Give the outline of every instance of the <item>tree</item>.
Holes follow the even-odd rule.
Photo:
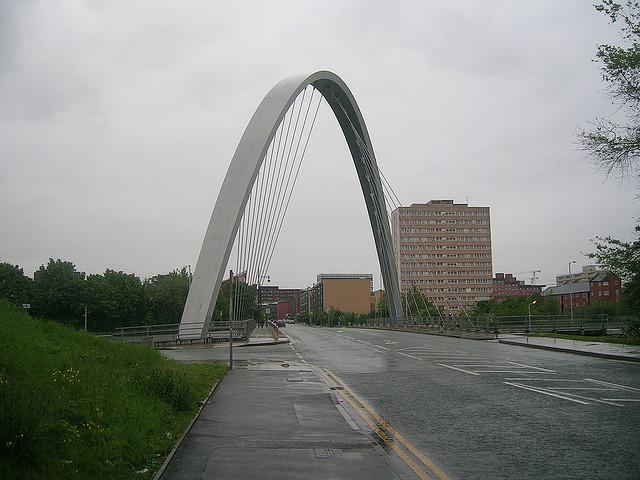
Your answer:
[[[383,295],[380,299],[375,307],[374,312],[374,317],[377,318],[384,318],[389,316],[388,311],[388,305],[386,295]]]
[[[156,275],[144,281],[145,308],[144,321],[148,324],[171,324],[180,322],[188,292],[189,282],[187,270],[184,267],[180,270],[176,270],[165,275]]]
[[[530,296],[508,298],[499,302],[495,300],[484,301],[477,304],[472,311],[473,316],[491,315],[496,316],[524,316],[529,314],[529,305],[531,305],[531,313],[537,315],[547,315],[560,314],[560,306],[557,299],[545,298],[537,294]]]
[[[23,269],[16,265],[15,266],[4,262],[0,262],[0,298],[4,298],[15,304],[19,305],[30,302],[31,292],[31,279],[23,274]]]
[[[141,324],[143,320],[145,299],[143,286],[139,278],[134,275],[107,269],[103,275],[90,275],[86,281],[86,294],[91,330],[110,331],[117,327]]]
[[[597,47],[596,60],[601,63],[602,78],[608,86],[610,96],[618,108],[618,116],[624,117],[622,121],[599,118],[594,121],[592,130],[581,130],[578,135],[581,148],[589,153],[594,159],[596,164],[605,171],[607,175],[617,171],[621,176],[630,174],[637,175],[640,155],[640,58],[640,3],[634,0],[628,0],[622,5],[611,0],[604,0],[595,6],[596,10],[608,16],[612,23],[619,23],[623,46],[618,46],[602,44]]]
[[[428,297],[413,284],[412,288],[404,293],[401,298],[404,312],[407,317],[418,317],[424,319],[439,318],[438,310]]]
[[[245,320],[257,317],[257,288],[242,281],[242,276],[238,282],[238,277],[234,277],[233,288],[234,314],[234,318]],[[215,321],[222,319],[227,321],[229,317],[229,279],[222,282],[214,310],[213,319]]]
[[[636,239],[629,242],[625,242],[611,237],[597,237],[593,241],[597,251],[587,254],[588,257],[596,260],[599,265],[617,275],[621,278],[623,289],[623,301],[632,313],[640,314],[640,224],[634,228],[637,235]]]
[[[34,275],[32,295],[32,311],[37,315],[56,320],[69,324],[74,324],[79,326],[82,322],[85,304],[84,273],[75,271],[75,265],[69,261],[55,260],[51,258],[46,266],[41,265]]]

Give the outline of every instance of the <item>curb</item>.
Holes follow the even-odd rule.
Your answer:
[[[370,327],[347,327],[350,328],[367,329],[380,330],[395,331],[421,334],[428,335],[441,336],[445,337],[462,339],[486,341],[491,340],[495,340],[495,334],[487,334],[491,337],[486,338],[482,338],[470,336],[464,336],[460,334],[441,332],[430,331],[422,330],[416,330],[401,328]]]
[[[561,352],[593,357],[634,362],[640,362],[640,357],[627,356],[594,352],[584,351],[558,347],[553,347],[544,345],[528,344],[506,340],[499,339],[498,343],[545,350]]]
[[[290,343],[290,342],[289,338],[288,338],[281,341],[280,340],[276,342],[274,341],[270,342],[258,343],[253,343],[234,344],[234,348],[255,347],[273,345],[286,344]]]
[[[153,477],[153,480],[160,480],[170,462],[186,436],[189,432],[195,422],[199,417],[203,409],[222,381],[224,377],[224,374],[214,385],[200,406],[195,416],[194,417],[185,429],[174,446],[167,456],[157,472]]]

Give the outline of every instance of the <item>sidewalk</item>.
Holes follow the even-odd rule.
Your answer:
[[[289,337],[281,330],[277,341],[275,341],[269,329],[265,327],[256,327],[246,342],[238,343],[234,345],[240,347],[249,346],[268,345],[272,345],[284,343],[289,343],[290,341]]]
[[[617,344],[598,342],[580,341],[546,337],[530,337],[522,335],[515,335],[505,334],[499,336],[499,343],[534,348],[559,351],[563,352],[603,358],[640,362],[640,346]]]
[[[211,478],[230,479],[319,479],[387,479],[416,478],[403,472],[400,476],[392,471],[388,457],[370,436],[358,429],[338,411],[334,394],[307,364],[284,366],[277,364],[262,364],[253,368],[236,368],[228,373],[208,400],[160,477],[161,480],[178,480]]]

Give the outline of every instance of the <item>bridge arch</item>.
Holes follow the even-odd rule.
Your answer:
[[[307,75],[299,75],[284,79],[274,86],[264,98],[251,118],[237,147],[217,198],[198,259],[179,327],[180,338],[198,338],[206,336],[237,232],[250,194],[270,143],[289,108],[300,93],[310,85],[319,91],[331,108],[343,132],[353,159],[368,212],[388,302],[389,314],[392,319],[402,316],[398,279],[383,188],[368,131],[355,99],[345,83],[334,73],[327,71],[320,71]]]

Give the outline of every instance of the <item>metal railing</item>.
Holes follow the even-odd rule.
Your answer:
[[[485,316],[451,316],[428,319],[413,317],[398,318],[395,322],[389,318],[380,318],[366,319],[354,326],[391,329],[411,329],[456,332],[480,332],[497,334],[504,333],[562,332],[569,333],[605,333],[612,330],[617,331],[623,329],[626,325],[625,319],[611,318],[604,314],[563,315]]]
[[[179,329],[180,323],[168,324],[141,325],[116,328],[110,336],[115,339],[132,343],[139,343],[154,346],[187,343],[208,343],[229,341],[229,331],[231,326],[233,341],[247,340],[256,327],[256,322],[252,319],[231,322],[227,321],[211,321],[207,334],[203,337],[200,336],[200,324],[194,323],[192,327],[188,324],[182,324],[182,339]],[[193,338],[195,333],[197,334],[197,338]]]

